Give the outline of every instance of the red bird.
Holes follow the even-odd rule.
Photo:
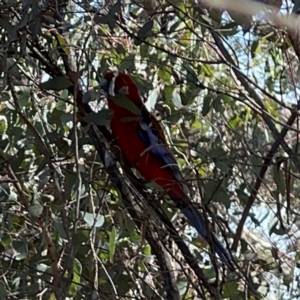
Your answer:
[[[228,266],[232,266],[232,258],[213,234],[208,237],[207,227],[201,215],[193,205],[188,196],[188,190],[184,183],[184,180],[175,159],[168,148],[166,139],[159,123],[151,113],[147,111],[136,85],[128,75],[116,72],[108,72],[104,78],[104,83],[102,87],[107,96],[109,108],[115,113],[110,124],[112,132],[123,154],[132,167],[138,170],[141,175],[148,181],[153,181],[158,185],[163,188],[189,221],[192,226],[198,231],[199,235],[207,241],[211,240],[215,251],[219,256]]]

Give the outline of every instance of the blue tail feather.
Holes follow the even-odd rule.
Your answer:
[[[222,260],[227,265],[232,269],[233,268],[232,259],[232,258],[225,248],[224,248],[220,242],[215,236],[215,235],[211,233],[209,238],[206,224],[203,218],[196,208],[194,208],[191,204],[189,207],[185,208],[181,208],[182,212],[189,221],[192,226],[196,229],[199,235],[207,241],[211,240],[214,250]]]

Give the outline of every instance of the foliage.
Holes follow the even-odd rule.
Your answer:
[[[275,6],[276,10],[263,12],[258,16],[250,16],[245,13],[208,7],[199,1],[95,1],[5,1],[0,3],[0,84],[0,148],[1,174],[0,205],[2,226],[0,236],[1,260],[0,299],[264,299],[296,299],[300,291],[298,265],[299,187],[298,182],[300,170],[299,149],[298,90],[300,50],[297,33],[276,26],[269,21],[268,15],[277,13],[281,4],[284,14],[298,13],[299,2],[283,4],[279,1],[255,1]],[[238,269],[231,273],[204,245],[158,187],[144,181],[137,173],[126,166],[108,129],[111,113],[106,107],[99,83],[105,72],[117,68],[130,74],[147,100],[146,105],[163,123],[173,152],[191,189],[194,200],[208,220],[215,225],[211,228],[234,256]]]

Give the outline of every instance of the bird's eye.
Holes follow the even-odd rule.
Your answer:
[[[129,93],[129,87],[126,85],[122,87],[118,90],[118,93],[125,95],[128,95]]]

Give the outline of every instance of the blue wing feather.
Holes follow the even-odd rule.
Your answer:
[[[149,151],[150,151],[162,162],[164,167],[171,169],[176,174],[180,173],[180,171],[176,161],[165,145],[160,139],[158,131],[149,124],[152,122],[148,122],[145,112],[141,111],[140,120],[140,125],[138,128],[138,135],[146,145]]]

